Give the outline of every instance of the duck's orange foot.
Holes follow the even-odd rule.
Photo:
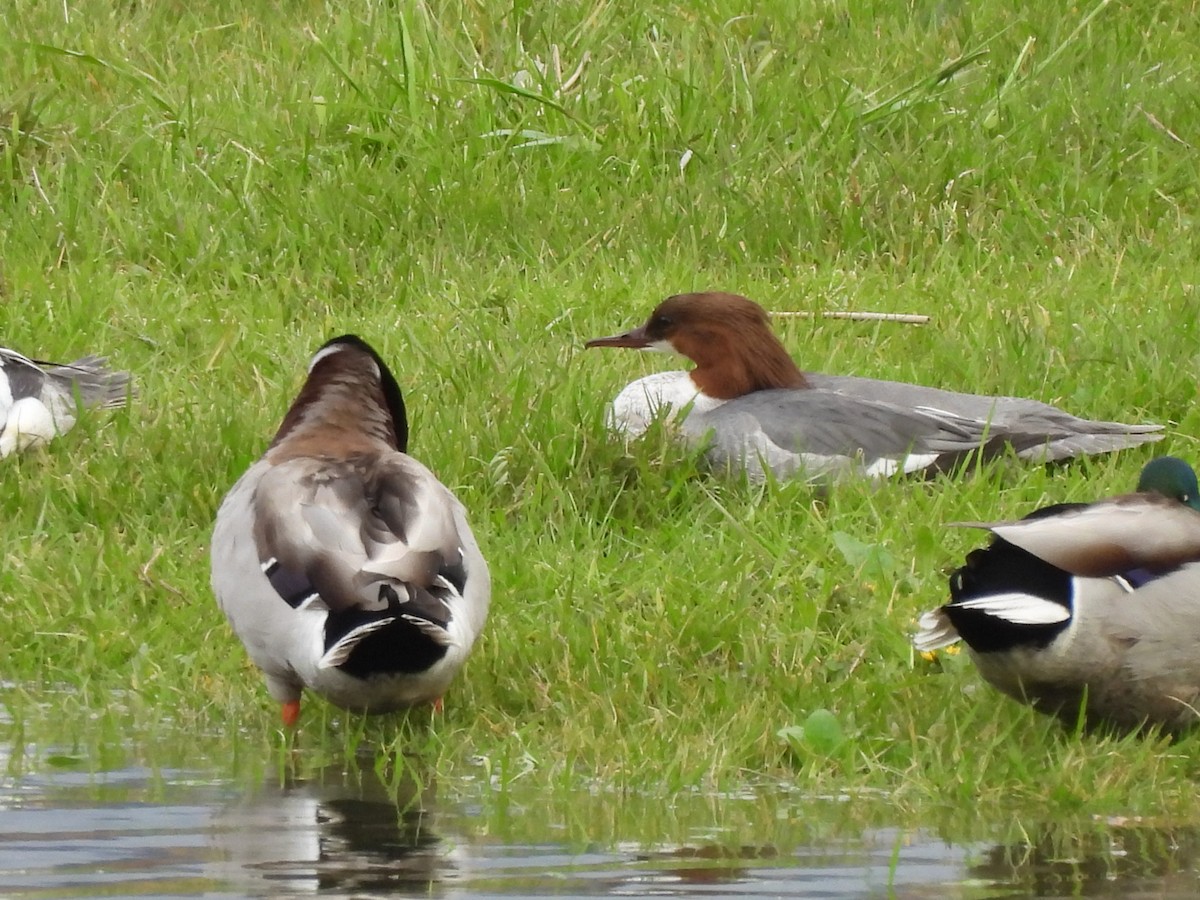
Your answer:
[[[284,702],[281,709],[281,716],[284,726],[290,728],[294,727],[298,720],[300,713],[300,700]]]
[[[443,697],[439,697],[432,703],[433,712],[439,714],[443,712]]]

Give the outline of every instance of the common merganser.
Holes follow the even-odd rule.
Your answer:
[[[1175,732],[1200,723],[1200,488],[1191,466],[1174,457],[1159,457],[1144,467],[1136,493],[1090,504],[1060,504],[1041,509],[1018,521],[979,525],[995,535],[988,547],[972,551],[950,579],[951,602],[922,616],[913,644],[922,651],[932,651],[963,640],[984,679],[1002,692],[1066,723],[1134,730],[1150,724]]]
[[[800,475],[814,479],[848,470],[874,476],[950,468],[975,449],[991,454],[1010,446],[1020,458],[1040,462],[1113,451],[1161,439],[1162,426],[1125,424],[1081,419],[1044,403],[1020,398],[979,396],[893,381],[802,372],[770,328],[766,312],[754,302],[734,294],[710,292],[671,296],[657,306],[644,325],[622,334],[590,340],[586,347],[623,347],[679,353],[696,363],[693,370],[657,373],[632,382],[618,394],[609,411],[609,425],[630,439],[644,432],[655,418],[665,414],[689,442],[706,447],[706,458],[715,468],[745,471],[752,480],[761,480],[768,469],[777,477]]]
[[[0,348],[0,458],[45,443],[75,426],[79,408],[116,408],[125,404],[130,390],[128,373],[107,370],[104,357],[88,356],[64,365],[38,362],[10,349]]]
[[[271,696],[281,704],[284,724],[292,727],[299,717],[301,692],[305,687],[343,708],[378,713],[430,702],[439,708],[443,694],[464,663],[486,619],[490,600],[490,575],[460,502],[429,470],[407,454],[408,424],[401,389],[380,356],[358,336],[346,335],[329,340],[313,356],[306,381],[265,454],[232,487],[218,511],[212,542],[212,585],[219,604],[256,665],[262,670]]]

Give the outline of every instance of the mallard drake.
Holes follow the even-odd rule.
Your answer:
[[[1021,520],[978,525],[994,534],[990,546],[972,551],[949,579],[951,602],[922,616],[913,643],[921,651],[932,651],[963,640],[983,677],[1002,692],[1066,722],[1131,730],[1150,724],[1174,732],[1200,723],[1200,488],[1191,466],[1175,457],[1159,457],[1144,467],[1135,493],[1089,504],[1060,504],[1041,509]]]
[[[303,687],[346,709],[375,713],[440,701],[484,625],[490,601],[490,575],[461,504],[430,470],[407,454],[408,426],[401,389],[380,356],[358,336],[346,335],[329,340],[313,356],[306,381],[265,454],[235,483],[219,508],[212,540],[212,584],[219,604],[256,665],[263,671],[271,697],[281,703],[284,724],[294,725],[299,715]]]
[[[688,442],[704,447],[708,461],[717,469],[743,471],[754,481],[773,476],[820,478],[849,471],[872,477],[951,468],[974,450],[992,454],[1012,449],[1018,457],[1038,463],[1123,449],[1162,438],[1160,425],[1134,425],[1081,419],[1044,403],[1019,398],[972,395],[905,383],[800,371],[770,327],[766,311],[747,298],[727,293],[693,293],[669,297],[658,306],[643,325],[625,333],[586,341],[586,347],[623,347],[679,353],[695,362],[693,370],[651,374],[626,386],[613,401],[608,414],[609,425],[627,437],[637,437],[657,417],[666,413]]]
[[[10,349],[0,348],[0,458],[47,442],[73,428],[80,407],[99,408],[115,408],[125,404],[130,392],[129,373],[109,371],[102,357],[88,356],[64,365],[39,362]]]

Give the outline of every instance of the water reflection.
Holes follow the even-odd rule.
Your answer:
[[[0,894],[18,898],[115,896],[198,897],[574,897],[661,896],[681,898],[756,897],[892,898],[949,896],[979,900],[1013,896],[1194,898],[1200,894],[1200,829],[1127,821],[1087,822],[1023,832],[1026,838],[993,846],[948,842],[928,831],[879,827],[868,822],[886,821],[887,808],[863,798],[814,798],[781,784],[731,795],[640,796],[593,787],[547,794],[462,778],[439,795],[428,777],[398,779],[349,764],[291,777],[255,777],[249,786],[184,771],[131,766],[101,773],[65,769],[0,777]]]
[[[1138,820],[1097,821],[1091,829],[1076,830],[1060,827],[1046,827],[1032,840],[994,846],[986,852],[985,859],[969,869],[971,875],[982,880],[1018,885],[1032,897],[1200,897],[1200,829],[1193,827],[1160,827]]]
[[[281,890],[326,893],[397,892],[436,895],[439,883],[452,874],[460,842],[443,838],[434,829],[433,786],[422,787],[410,779],[388,787],[374,771],[329,771],[252,791],[216,814],[211,835],[218,854],[209,867],[208,877],[265,893]]]

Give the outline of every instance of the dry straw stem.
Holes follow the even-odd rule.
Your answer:
[[[769,313],[774,317],[815,318],[837,319],[855,321],[890,322],[921,325],[928,324],[932,316],[921,314],[893,313],[884,313],[864,311],[785,311]]]

